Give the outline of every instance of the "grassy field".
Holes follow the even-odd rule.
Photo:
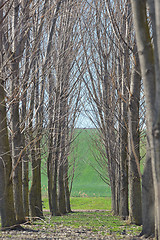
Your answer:
[[[111,198],[109,197],[76,197],[71,197],[71,207],[72,211],[77,210],[111,210]],[[43,208],[48,210],[49,208],[48,200],[49,199],[45,198],[43,200]]]
[[[69,157],[70,165],[71,163],[70,173],[71,175],[72,168],[72,164],[75,158],[75,171],[73,184],[72,189],[71,196],[78,197],[76,196],[82,197],[86,196],[87,197],[107,197],[111,196],[110,189],[110,188],[107,184],[102,181],[98,173],[94,170],[90,164],[91,162],[94,166],[96,164],[92,151],[93,147],[91,144],[91,139],[90,135],[94,136],[97,134],[97,130],[93,129],[76,129],[75,136],[76,136],[72,146],[72,151]],[[42,192],[43,196],[47,196],[47,177],[45,167],[46,169],[46,165],[44,163],[43,167],[42,176]],[[106,171],[106,175],[107,177],[107,173]]]
[[[98,136],[97,135],[97,130],[95,129],[76,129],[75,134],[75,139],[72,145],[72,150],[69,159],[71,166],[69,175],[71,175],[72,169],[72,164],[75,158],[75,174],[72,188],[71,195],[73,197],[110,197],[111,195],[110,186],[109,186],[101,180],[101,179],[99,175],[93,168],[90,164],[96,165],[97,164],[92,152],[94,149],[94,154],[98,153],[96,149],[93,147],[92,142],[92,137]],[[46,166],[44,163],[43,167],[42,176],[42,192],[43,196],[47,196],[47,181]],[[144,159],[145,153],[145,144],[146,140],[144,136],[143,136],[141,140],[141,147],[140,145],[142,161],[141,162],[141,171],[143,172]],[[103,170],[106,171],[106,177],[107,175],[107,170]]]

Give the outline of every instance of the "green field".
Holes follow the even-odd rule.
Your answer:
[[[70,202],[71,203],[71,207],[72,211],[77,210],[111,210],[111,198],[109,197],[71,197]],[[48,210],[49,209],[49,205],[48,200],[49,199],[45,198],[43,200],[43,208]]]
[[[96,152],[96,149],[93,149],[91,136],[96,136],[98,130],[94,129],[76,129],[75,134],[75,139],[71,147],[71,153],[69,157],[70,165],[71,165],[69,170],[70,180],[71,180],[73,165],[74,159],[75,161],[75,171],[73,184],[71,194],[71,196],[87,197],[111,197],[110,188],[106,183],[105,184],[102,180],[99,175],[93,168],[90,164],[96,165],[96,162],[93,155],[92,151]],[[47,196],[47,181],[48,183],[45,167],[45,165],[43,165],[42,178],[42,192],[43,196]],[[106,177],[107,175],[107,170],[106,172]]]
[[[75,132],[74,140],[71,147],[71,152],[69,158],[70,167],[69,171],[70,181],[71,183],[73,163],[75,159],[75,171],[73,184],[71,194],[72,197],[110,197],[111,195],[110,187],[106,183],[102,181],[99,175],[91,165],[98,166],[95,159],[94,154],[98,154],[98,150],[93,146],[92,142],[92,138],[96,137],[99,131],[95,129],[76,129]],[[47,185],[48,179],[47,181],[46,167],[44,163],[42,174],[42,192],[43,196],[47,196]],[[146,140],[144,135],[141,138],[140,150],[141,148],[141,159],[142,157],[140,168],[141,166],[141,172],[143,172],[145,155],[145,144]],[[104,169],[105,176],[107,176],[107,171],[108,170]]]

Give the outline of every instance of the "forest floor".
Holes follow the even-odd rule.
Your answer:
[[[104,240],[111,239],[109,240],[122,239],[135,240],[140,238],[135,236],[140,233],[141,228],[134,225],[129,225],[127,222],[121,221],[116,217],[111,216],[111,212],[104,210],[95,210],[97,211],[92,210],[86,211],[78,210],[71,213],[63,216],[55,217],[51,217],[47,211],[45,211],[45,219],[43,220],[37,219],[37,221],[30,222],[21,226],[24,228],[20,230],[4,231],[0,231],[0,239],[8,240],[9,239],[27,239],[25,240],[34,239],[46,239],[50,240],[54,239],[58,240],[63,239],[69,240],[76,239],[74,240],[85,239],[95,240],[94,239]]]

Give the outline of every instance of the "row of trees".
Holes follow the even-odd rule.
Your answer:
[[[70,204],[69,179],[68,170],[70,166],[68,159],[73,139],[75,125],[82,108],[86,108],[86,113],[99,132],[99,140],[95,147],[103,149],[101,158],[96,158],[100,166],[107,166],[112,195],[112,209],[114,214],[119,215],[124,219],[129,217],[130,221],[143,226],[142,235],[150,236],[155,233],[158,240],[160,235],[159,186],[159,94],[159,8],[159,4],[157,0],[139,1],[96,0],[88,1],[58,0],[6,1],[0,0],[0,44],[1,48],[0,65],[1,74],[0,81],[0,129],[1,133],[0,146],[0,201],[2,228],[6,228],[25,221],[25,216],[38,217],[43,217],[41,193],[41,165],[42,159],[46,164],[48,179],[48,192],[50,211],[52,215],[64,214],[71,211]],[[146,133],[146,158],[142,177],[140,169],[140,140]],[[29,190],[29,163],[31,163],[32,175],[32,182]],[[146,108],[146,117],[143,115]]]
[[[142,221],[141,184],[140,180],[141,176],[140,169],[140,137],[144,133],[143,129],[144,123],[144,114],[140,115],[143,109],[143,95],[141,83],[141,78],[139,60],[133,27],[130,2],[116,1],[114,3],[109,1],[94,1],[89,11],[88,18],[81,23],[88,27],[87,23],[92,19],[91,23],[85,32],[85,37],[83,43],[83,48],[87,70],[83,80],[87,90],[87,100],[91,110],[89,116],[92,121],[99,130],[99,143],[103,146],[102,157],[98,161],[103,170],[105,164],[107,165],[112,195],[112,209],[114,214],[119,215],[124,219],[129,217],[131,222],[141,225]],[[130,209],[129,210],[128,195],[129,194]],[[98,142],[97,147],[101,147]],[[105,161],[103,165],[101,161]]]
[[[48,190],[50,210],[52,215],[63,214],[71,210],[70,207],[68,177],[68,156],[73,133],[74,126],[80,110],[81,86],[80,73],[75,66],[80,60],[81,54],[77,32],[78,24],[77,26],[79,4],[75,1],[51,1],[47,0],[43,1],[0,1],[1,21],[1,61],[0,65],[1,73],[1,99],[0,103],[1,111],[1,116],[0,125],[2,137],[0,147],[1,165],[0,169],[1,183],[1,210],[2,228],[13,226],[24,222],[26,217],[31,216],[32,218],[43,217],[41,189],[41,165],[42,161],[46,163],[48,178]],[[29,174],[31,168],[32,174],[31,185],[29,189]]]
[[[89,106],[91,106],[92,112],[89,116],[99,130],[99,140],[106,150],[102,152],[102,159],[98,159],[99,165],[103,168],[102,160],[107,163],[112,195],[112,209],[114,213],[119,215],[124,219],[129,217],[130,221],[139,224],[143,224],[141,235],[150,236],[155,234],[158,240],[160,235],[159,206],[159,101],[159,11],[159,5],[158,1],[107,1],[93,1],[89,13],[87,22],[92,18],[92,22],[85,32],[86,36],[86,41],[83,46],[87,69],[87,75],[84,81],[88,91],[88,98]],[[144,133],[143,127],[144,121],[144,109],[146,109],[146,125],[145,129],[146,139],[146,157],[142,177],[140,169],[140,140]],[[145,97],[145,106],[144,102],[143,89]],[[90,46],[89,51],[86,46]],[[140,82],[143,78],[143,84]]]

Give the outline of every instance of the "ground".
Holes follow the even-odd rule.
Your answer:
[[[140,238],[133,236],[138,233],[139,229],[134,226],[131,229],[131,226],[120,221],[115,217],[111,216],[109,211],[103,210],[94,210],[84,211],[78,210],[68,215],[57,217],[51,217],[46,211],[44,220],[38,220],[33,222],[22,225],[23,229],[19,230],[5,231],[0,231],[0,239],[18,239],[16,240],[23,239],[27,240],[32,239],[47,239],[49,240],[54,239],[58,240],[63,239],[69,240],[75,239],[79,240],[80,239],[89,239],[93,240],[95,239],[104,240],[111,239],[109,240],[122,239],[135,240]]]
[[[56,223],[55,226],[56,227],[47,227],[47,230],[44,226],[41,230],[41,228],[37,231],[31,229],[33,228],[27,226],[27,230],[23,231],[17,231],[3,232],[1,237],[0,238],[3,239],[49,239],[47,240],[55,239],[59,240],[60,239],[93,239],[91,240],[98,239],[117,239],[113,237],[115,236],[102,236],[100,232],[99,233],[95,233],[90,230],[83,228],[84,227],[79,228],[75,228],[60,226],[62,225],[58,226]]]

